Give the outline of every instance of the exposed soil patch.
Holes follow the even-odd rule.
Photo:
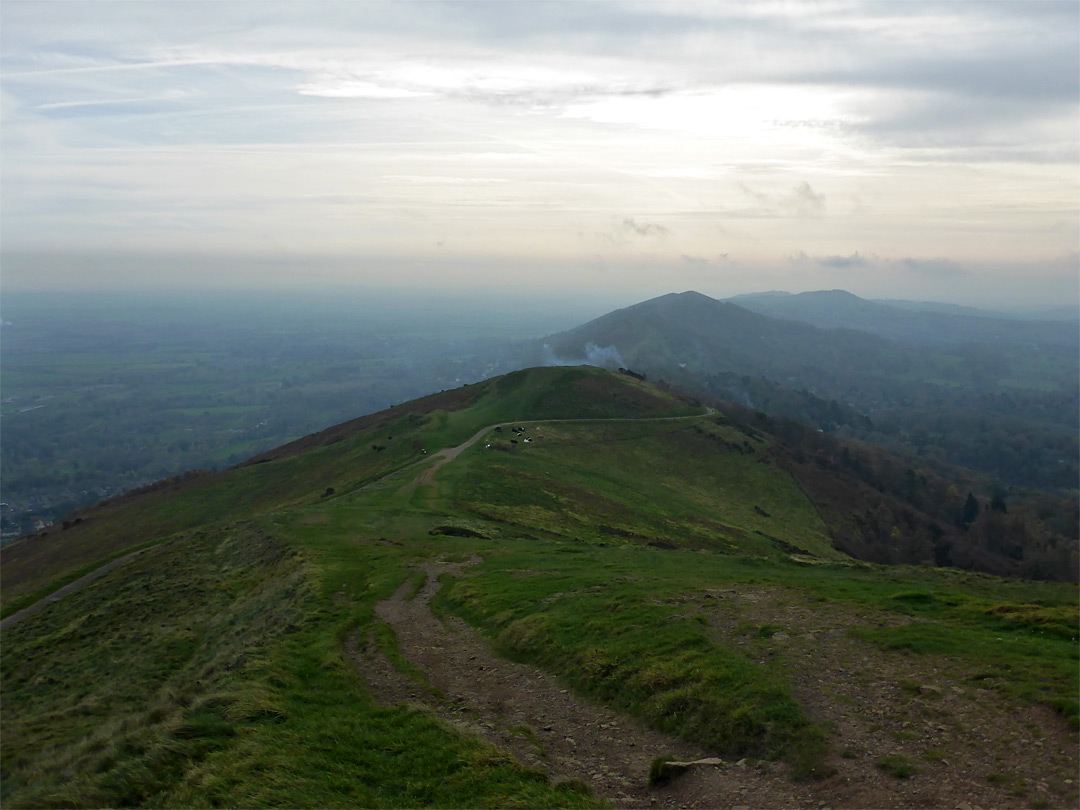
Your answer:
[[[396,669],[370,638],[364,646],[351,637],[346,649],[377,699],[387,704],[412,703],[495,745],[525,765],[545,771],[553,779],[581,779],[595,794],[621,807],[999,808],[1077,807],[1077,736],[1049,709],[1024,705],[969,680],[964,665],[938,657],[885,652],[850,635],[851,626],[907,620],[838,605],[810,602],[804,595],[782,588],[716,592],[686,599],[707,613],[718,641],[738,646],[753,659],[779,658],[789,669],[797,696],[813,719],[828,725],[836,774],[820,782],[792,783],[781,764],[727,763],[692,768],[665,785],[649,787],[648,772],[654,756],[690,760],[709,757],[710,753],[645,727],[636,720],[592,704],[562,688],[554,676],[498,657],[474,630],[453,617],[444,624],[428,607],[441,574],[461,575],[466,564],[426,563],[427,582],[412,600],[408,582],[375,610],[394,629],[402,655],[420,673],[409,676]]]
[[[1044,707],[1027,705],[969,679],[976,671],[957,661],[938,656],[885,651],[850,634],[851,627],[907,623],[900,617],[828,603],[811,602],[805,595],[782,587],[714,592],[703,601],[717,640],[739,646],[752,660],[779,659],[789,670],[797,697],[813,719],[827,724],[837,773],[818,786],[833,807],[984,807],[1078,807],[1077,738],[1061,717]]]
[[[397,670],[370,638],[364,646],[353,636],[345,648],[378,701],[390,704],[409,703],[423,706],[445,720],[498,746],[524,765],[545,771],[553,779],[578,779],[588,784],[595,794],[621,807],[785,807],[810,805],[814,797],[811,786],[793,784],[774,768],[731,764],[698,766],[663,786],[649,787],[648,776],[653,757],[662,755],[685,761],[709,757],[711,753],[646,727],[634,719],[588,702],[568,691],[551,675],[497,656],[475,630],[452,617],[445,624],[431,612],[429,601],[439,588],[440,574],[461,574],[464,565],[434,562],[422,566],[428,579],[414,599],[407,599],[413,583],[404,583],[392,597],[376,606],[377,615],[394,629],[402,655],[422,672],[427,684]]]

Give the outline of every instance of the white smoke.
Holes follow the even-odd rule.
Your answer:
[[[580,358],[567,358],[556,355],[548,343],[542,346],[544,362],[545,366],[568,366],[586,364],[604,368],[614,369],[625,367],[625,363],[615,346],[601,347],[589,341],[584,348],[584,360]]]

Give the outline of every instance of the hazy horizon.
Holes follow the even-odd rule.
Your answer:
[[[4,289],[359,289],[374,286],[585,297],[630,302],[690,288],[718,298],[764,290],[844,289],[866,298],[916,299],[994,308],[1071,306],[1079,301],[1080,5],[1072,2],[917,3],[472,2],[376,3],[29,2],[9,0],[0,5],[0,204],[0,283]]]
[[[725,293],[692,288],[660,290],[641,294],[610,288],[577,288],[569,290],[491,286],[481,288],[396,286],[381,283],[368,285],[284,286],[243,287],[239,286],[142,286],[74,288],[13,288],[4,284],[4,297],[0,297],[0,314],[7,320],[6,314],[29,303],[95,313],[109,308],[143,310],[161,307],[198,312],[236,308],[270,318],[283,309],[300,316],[318,312],[341,316],[373,317],[388,330],[398,318],[403,326],[422,318],[456,324],[467,330],[474,325],[479,333],[508,332],[541,336],[557,329],[570,328],[605,314],[666,295],[693,292],[740,305],[740,299],[764,295],[796,296],[805,293],[834,292],[857,293],[839,288],[794,290],[764,289]],[[866,295],[858,297],[873,303],[957,307],[985,316],[1021,317],[1051,315],[1057,320],[1063,311],[1073,313],[1067,320],[1080,320],[1080,311],[1075,302],[1061,300],[1029,303],[1022,300],[997,301],[962,298],[955,300]],[[547,333],[534,328],[545,323],[557,324]]]

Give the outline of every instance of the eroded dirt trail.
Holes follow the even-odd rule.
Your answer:
[[[810,717],[828,727],[836,774],[815,786],[831,807],[920,808],[1073,808],[1078,806],[1076,734],[1046,706],[1026,705],[972,677],[979,669],[958,659],[883,650],[852,635],[853,626],[909,624],[913,619],[873,613],[849,606],[816,602],[796,590],[777,587],[744,588],[712,591],[707,598],[688,596],[709,618],[717,641],[737,647],[752,660],[780,659],[785,662],[794,691]],[[880,765],[890,760],[909,762],[915,772],[908,778],[896,778]],[[766,640],[744,628],[783,627]]]
[[[460,574],[465,566],[438,561],[422,565],[428,579],[414,598],[407,599],[412,583],[403,584],[393,596],[376,607],[377,614],[395,630],[402,655],[422,671],[427,681],[441,696],[396,669],[370,639],[363,645],[355,638],[349,639],[348,652],[377,699],[387,704],[417,703],[460,728],[478,735],[515,757],[522,764],[546,771],[554,779],[579,779],[590,786],[594,794],[623,807],[706,807],[811,806],[809,792],[776,774],[731,764],[698,767],[660,788],[647,785],[652,758],[661,755],[690,760],[711,756],[708,752],[648,728],[631,718],[587,702],[563,688],[552,675],[498,657],[474,630],[453,617],[444,623],[433,614],[428,603],[440,587],[438,577],[443,573]]]

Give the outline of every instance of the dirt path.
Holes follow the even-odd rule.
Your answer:
[[[948,661],[887,654],[852,637],[848,629],[862,619],[847,608],[812,604],[786,590],[756,589],[711,594],[700,606],[708,609],[718,640],[738,646],[751,657],[783,657],[790,668],[795,690],[810,716],[829,727],[836,774],[820,782],[792,783],[782,765],[730,763],[695,768],[662,787],[650,787],[647,776],[654,756],[696,759],[711,753],[653,730],[631,718],[592,704],[562,688],[554,676],[495,656],[480,634],[454,617],[443,622],[429,609],[441,574],[461,575],[468,564],[425,563],[426,582],[413,599],[409,582],[376,608],[377,615],[395,631],[402,656],[423,674],[424,683],[399,671],[373,642],[350,638],[346,650],[378,701],[419,705],[466,732],[476,734],[528,766],[543,770],[553,779],[580,779],[597,795],[618,807],[843,808],[1024,808],[1077,806],[1076,735],[1048,710],[1015,704],[997,693],[975,687]],[[736,628],[748,621],[815,629],[798,635],[780,631],[768,640],[742,636]],[[916,767],[914,775],[901,779],[878,765],[886,757],[902,757]]]
[[[87,585],[144,552],[157,547],[154,546],[136,551],[119,558],[64,586],[40,600],[0,621],[0,631],[7,629],[71,593]]]
[[[594,794],[622,807],[780,807],[811,806],[810,791],[786,780],[778,773],[731,763],[697,767],[663,787],[649,787],[648,774],[653,758],[660,755],[689,760],[712,756],[709,752],[646,727],[634,719],[590,703],[566,690],[552,675],[498,657],[474,630],[453,617],[444,623],[433,614],[428,603],[440,587],[438,576],[445,573],[461,575],[464,565],[436,561],[421,566],[428,579],[413,600],[407,598],[413,584],[405,583],[392,597],[376,606],[376,614],[394,629],[402,655],[422,672],[428,687],[396,669],[370,639],[363,646],[355,636],[347,642],[347,651],[375,697],[386,704],[417,703],[463,730],[480,736],[527,766],[546,771],[552,779],[578,779],[589,785]]]
[[[465,450],[472,446],[497,425],[492,425],[483,428],[470,438],[458,446],[441,450],[434,456],[435,462],[424,470],[411,482],[404,487],[402,491],[411,491],[418,486],[429,485],[433,483],[436,472],[444,466],[455,459]]]

